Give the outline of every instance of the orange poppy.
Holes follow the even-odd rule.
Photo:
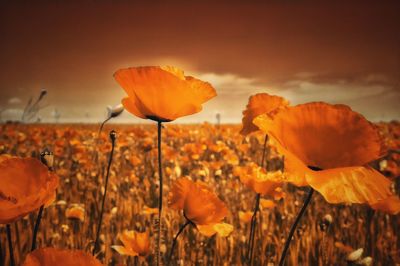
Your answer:
[[[66,210],[66,214],[65,214],[68,219],[74,219],[79,220],[82,222],[84,222],[85,218],[85,209],[83,206],[83,205],[78,204],[74,204]]]
[[[314,102],[290,107],[283,108],[273,113],[261,115],[254,119],[254,124],[273,139],[278,150],[285,158],[285,176],[289,181],[298,186],[310,186],[322,194],[329,203],[375,203],[390,196],[390,181],[378,172],[365,164],[381,157],[385,153],[377,128],[361,115],[351,110],[347,105],[333,105],[321,102]]]
[[[129,96],[122,99],[122,103],[127,111],[141,118],[154,120],[160,122],[167,122],[172,121],[178,118],[200,112],[202,108],[202,104],[216,96],[215,89],[208,83],[202,81],[190,76],[184,76],[184,72],[177,68],[168,66],[164,67],[150,66],[146,67],[135,67],[119,70],[114,73],[114,77]]]
[[[254,118],[262,114],[271,112],[281,107],[289,105],[289,102],[285,99],[281,97],[277,96],[270,95],[266,93],[261,93],[250,96],[248,103],[245,110],[243,112],[242,124],[242,128],[240,132],[243,135],[247,135],[251,133],[259,130],[257,126],[253,124]]]
[[[123,244],[123,246],[117,245],[113,245],[112,248],[122,255],[135,256],[146,256],[149,254],[150,250],[150,245],[149,236],[148,232],[138,233],[140,232],[125,230],[123,233],[118,235],[118,237]]]
[[[239,220],[243,223],[245,224],[250,223],[251,219],[252,221],[253,212],[251,211],[239,211]]]
[[[194,182],[187,178],[180,178],[173,184],[169,197],[169,204],[172,209],[179,210],[183,210],[185,218],[195,225],[199,232],[207,236],[210,236],[217,233],[221,236],[227,236],[231,233],[233,229],[232,225],[220,222],[228,215],[228,210],[223,202],[202,182]]]
[[[397,196],[392,195],[392,196],[389,197],[385,199],[377,201],[376,203],[371,204],[371,207],[376,210],[381,211],[395,215],[399,213],[400,213],[400,198]]]
[[[24,158],[12,157],[5,155],[0,155],[0,224],[5,224],[13,222],[38,209],[43,205],[47,206],[53,202],[55,198],[56,190],[58,183],[58,176],[48,170],[48,168],[38,160],[33,158]]]
[[[28,254],[22,266],[51,266],[55,265],[62,266],[101,266],[102,264],[94,257],[80,250],[68,250],[53,248],[41,248],[34,251]]]
[[[236,174],[238,174],[241,182],[249,188],[258,193],[264,195],[275,196],[275,192],[280,195],[282,191],[275,191],[280,187],[284,181],[283,175],[282,171],[268,172],[263,168],[254,163],[249,163],[249,164],[239,169],[235,169]]]

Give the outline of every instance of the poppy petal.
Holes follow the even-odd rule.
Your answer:
[[[269,116],[265,116],[255,119],[254,123],[261,129],[279,142],[281,146],[289,151],[308,166],[312,166],[324,169],[363,165],[377,159],[383,155],[385,151],[378,131],[376,127],[361,115],[351,110],[348,106],[342,105],[333,105],[321,102],[314,102],[281,109],[277,112]]]
[[[231,234],[233,230],[233,226],[229,224],[225,223],[215,223],[217,224],[201,225],[197,225],[197,229],[198,229],[200,233],[208,237],[209,237],[217,233],[219,236],[223,237],[227,237]]]
[[[139,254],[132,250],[129,250],[123,246],[117,245],[113,245],[110,247],[119,253],[119,254],[123,255],[134,256],[138,256]]]
[[[121,102],[125,109],[129,112],[135,115],[140,118],[146,119],[147,118],[146,115],[141,112],[138,107],[139,105],[139,101],[133,102],[132,98],[133,99],[137,99],[136,95],[135,97],[127,97],[123,98]]]
[[[379,200],[375,203],[370,205],[373,209],[385,212],[394,215],[398,215],[396,214],[400,213],[400,198],[397,196],[391,196],[387,198],[382,200]]]
[[[309,171],[306,175],[306,179],[309,185],[316,190],[330,203],[368,203],[373,204],[380,200],[387,198],[391,195],[390,187],[391,181],[375,170],[370,167],[349,167],[345,168],[330,169],[321,171]]]
[[[281,97],[267,94],[268,93],[260,93],[250,97],[246,108],[243,112],[242,124],[242,128],[239,134],[247,135],[260,129],[255,125],[253,123],[254,118],[259,115],[271,112],[278,108],[283,107],[289,105],[289,102],[285,99]]]

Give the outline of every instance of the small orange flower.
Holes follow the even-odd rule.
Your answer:
[[[243,112],[242,124],[242,128],[240,132],[243,135],[247,135],[251,133],[260,130],[253,123],[254,118],[262,114],[272,112],[277,109],[286,106],[290,103],[285,99],[281,97],[277,96],[270,95],[266,93],[260,93],[250,97],[246,108]]]
[[[42,248],[34,251],[28,254],[22,266],[55,266],[53,265],[62,266],[101,266],[102,264],[94,257],[80,250],[66,250],[54,248]]]
[[[241,182],[254,191],[263,195],[275,196],[275,193],[278,193],[277,189],[281,186],[284,181],[283,175],[282,171],[268,172],[254,163],[247,164],[248,165],[235,170],[235,172],[239,175]]]
[[[215,89],[208,83],[202,81],[190,76],[184,76],[184,72],[177,68],[168,66],[164,67],[149,66],[147,67],[135,67],[119,70],[114,73],[114,77],[129,96],[122,99],[122,103],[129,112],[141,118],[154,120],[160,122],[169,122],[181,117],[193,114],[201,111],[203,103],[216,96]]]
[[[252,218],[253,214],[253,212],[249,211],[239,211],[239,219],[242,223],[246,224],[250,222]]]
[[[285,158],[285,175],[291,183],[300,186],[310,186],[322,194],[329,203],[375,203],[390,196],[390,180],[365,164],[381,157],[385,152],[377,129],[361,115],[353,111],[345,105],[332,105],[321,102],[315,102],[281,109],[277,112],[258,116],[253,123],[273,139],[278,150]]]
[[[66,210],[66,214],[65,214],[68,219],[74,219],[79,220],[82,222],[84,222],[85,218],[85,210],[83,206],[79,204],[74,204]]]
[[[180,178],[173,184],[169,197],[169,204],[172,209],[178,210],[182,210],[186,219],[195,224],[200,233],[210,236],[216,233],[222,236],[227,236],[232,232],[233,228],[231,225],[220,222],[228,215],[228,210],[223,202],[202,182],[194,182],[187,178]]]
[[[0,155],[0,224],[5,224],[13,222],[38,209],[43,205],[47,206],[53,202],[55,198],[56,190],[58,183],[58,176],[48,170],[49,169],[38,160],[33,158],[24,158],[12,157],[5,155]]]
[[[135,256],[141,256],[143,257],[148,255],[150,251],[150,245],[149,236],[148,232],[138,233],[140,232],[126,230],[121,234],[118,235],[118,237],[123,244],[123,246],[117,245],[113,245],[112,248],[122,255]]]

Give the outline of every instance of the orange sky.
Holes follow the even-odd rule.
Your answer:
[[[175,65],[184,69],[186,73],[209,81],[217,90],[219,96],[206,105],[202,113],[177,121],[186,122],[214,121],[215,112],[221,112],[223,122],[239,122],[249,95],[263,91],[281,95],[296,103],[319,100],[347,104],[373,120],[400,119],[400,36],[398,28],[400,24],[400,6],[397,1],[351,1],[228,1],[192,3],[188,1],[148,1],[144,4],[131,1],[59,1],[9,1],[0,3],[0,109],[3,119],[18,117],[29,97],[38,93],[42,87],[48,90],[47,107],[40,114],[44,120],[52,121],[51,113],[56,107],[61,113],[61,121],[97,121],[105,117],[105,106],[117,104],[124,94],[112,77],[113,72],[119,68],[140,65]],[[119,121],[141,122],[126,113]]]

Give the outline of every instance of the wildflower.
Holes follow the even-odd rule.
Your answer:
[[[22,266],[50,266],[54,265],[63,266],[101,266],[102,264],[94,257],[80,250],[68,250],[53,248],[44,248],[38,249],[28,254]]]
[[[199,232],[207,236],[210,236],[216,233],[222,236],[227,236],[232,232],[233,228],[231,225],[220,222],[227,216],[228,211],[225,205],[204,183],[198,182],[194,182],[187,178],[179,178],[174,184],[171,189],[169,200],[169,204],[172,209],[178,210],[182,210],[186,219],[196,226]]]
[[[38,209],[43,205],[48,206],[55,200],[56,189],[58,185],[58,176],[48,170],[48,168],[38,160],[33,158],[21,158],[4,155],[0,155],[0,224],[5,224],[14,222],[28,214]]]
[[[289,102],[285,99],[281,97],[277,96],[273,96],[266,93],[260,93],[250,97],[246,108],[243,112],[242,124],[242,128],[240,132],[243,135],[247,135],[260,129],[257,126],[253,124],[253,120],[259,115],[270,112],[274,111],[275,109],[289,105]]]
[[[65,214],[68,219],[74,219],[79,220],[82,222],[84,222],[85,218],[85,210],[83,206],[79,204],[73,204],[72,206],[67,209]]]
[[[390,180],[389,180],[366,164],[382,156],[384,151],[377,129],[361,115],[353,111],[349,107],[342,105],[332,105],[320,102],[316,102],[283,108],[273,114],[265,114],[259,116],[253,121],[259,128],[273,138],[278,149],[285,156],[285,175],[289,181],[298,186],[304,186],[308,185],[322,194],[329,203],[375,203],[390,196]]]
[[[202,81],[190,76],[184,76],[184,72],[177,68],[168,66],[164,67],[149,66],[147,67],[135,67],[119,70],[114,73],[114,77],[128,95],[121,101],[127,111],[141,118],[154,120],[158,122],[167,122],[172,121],[180,117],[190,115],[201,111],[203,103],[216,96],[215,89],[208,83]]]
[[[119,240],[122,242],[123,246],[117,245],[113,245],[112,248],[122,255],[135,256],[141,256],[143,257],[148,255],[150,251],[150,245],[149,236],[148,232],[140,233],[132,230],[132,231],[125,230],[123,233],[118,235]]]

